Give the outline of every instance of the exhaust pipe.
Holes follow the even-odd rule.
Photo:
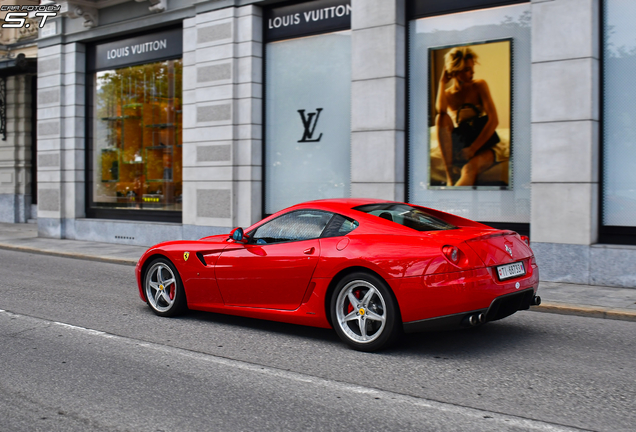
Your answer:
[[[534,296],[531,304],[535,306],[539,306],[541,303],[541,297],[539,296]]]
[[[485,313],[478,313],[480,314],[475,313],[467,316],[462,320],[462,325],[464,326],[468,326],[473,327],[482,324],[486,321],[486,318]]]

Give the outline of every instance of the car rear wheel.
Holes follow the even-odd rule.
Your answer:
[[[336,287],[331,300],[331,314],[333,326],[339,337],[352,348],[362,351],[376,351],[389,346],[395,339],[399,331],[398,307],[389,289],[381,279],[371,274],[359,272],[348,275],[340,281]]]
[[[164,258],[159,258],[151,263],[145,275],[144,285],[147,302],[151,309],[159,316],[175,316],[182,313],[186,308],[185,294],[181,280],[173,264],[168,260]]]

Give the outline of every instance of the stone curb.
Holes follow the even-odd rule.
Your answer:
[[[532,311],[571,315],[617,320],[632,321],[636,322],[636,310],[617,308],[611,308],[599,306],[591,306],[552,302],[542,302],[541,306],[531,306]]]
[[[52,251],[48,250],[22,246],[17,246],[8,244],[0,243],[0,248],[3,249],[24,252],[63,257],[94,261],[98,261],[117,264],[128,265],[136,265],[138,260],[121,258],[116,258],[104,256],[88,255],[80,253],[57,251]]]

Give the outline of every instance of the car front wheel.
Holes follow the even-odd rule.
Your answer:
[[[144,282],[145,293],[148,305],[158,316],[175,316],[182,313],[186,308],[186,301],[182,283],[174,265],[168,260],[164,258],[159,258],[151,263],[145,275]]]
[[[399,330],[398,309],[395,300],[386,284],[379,278],[374,275],[361,272],[357,272],[346,276],[338,283],[331,300],[331,314],[333,326],[339,337],[352,348],[362,351],[376,351],[389,346],[397,337]]]

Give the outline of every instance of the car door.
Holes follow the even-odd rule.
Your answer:
[[[225,305],[265,308],[284,310],[293,310],[299,307],[317,264],[320,254],[320,245],[318,238],[333,215],[328,212],[313,210],[296,210],[280,216],[262,225],[252,232],[248,233],[249,240],[247,244],[235,243],[227,247],[220,256],[215,269],[216,278]]]

